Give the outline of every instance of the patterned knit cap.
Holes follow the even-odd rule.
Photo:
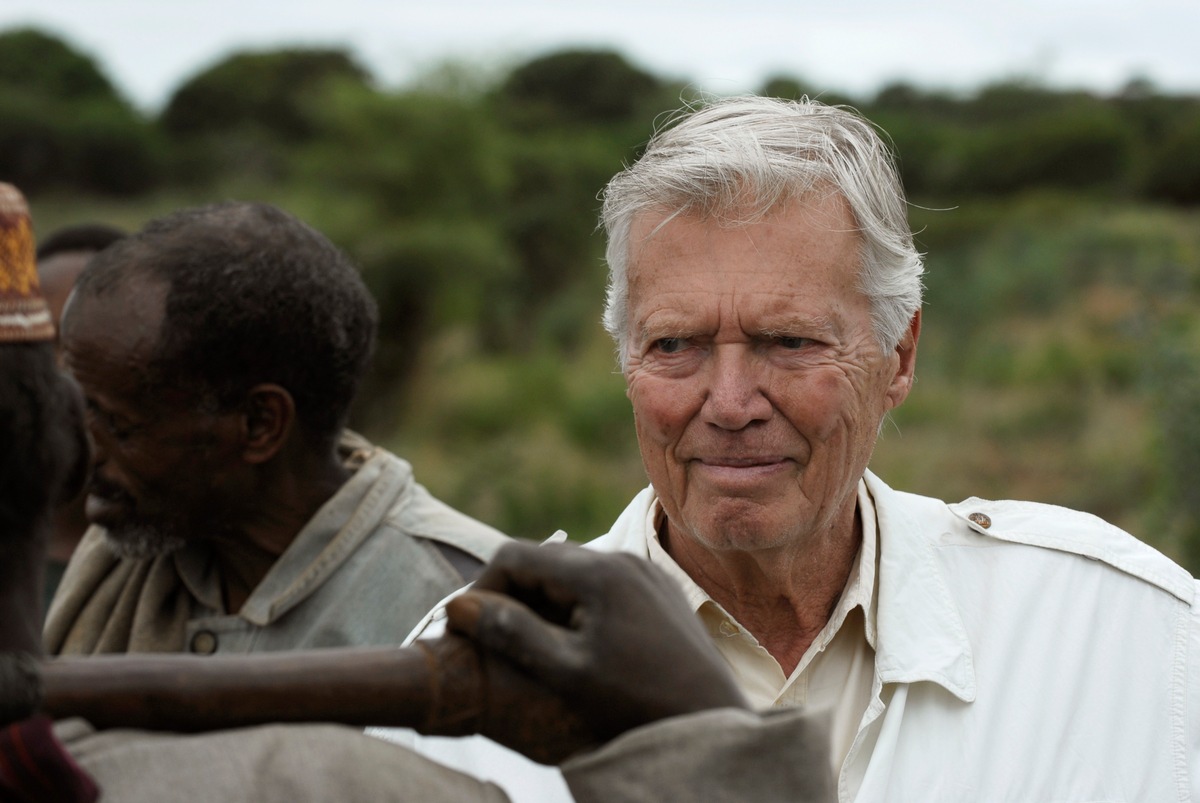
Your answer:
[[[12,185],[0,182],[0,342],[19,342],[48,341],[54,339],[54,327],[47,304],[41,295],[35,261],[35,251],[31,220],[27,204],[20,191]]]

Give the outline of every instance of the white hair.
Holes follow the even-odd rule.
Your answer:
[[[790,101],[753,96],[720,99],[697,109],[682,108],[651,139],[643,156],[608,182],[603,194],[602,222],[606,231],[609,280],[603,323],[616,342],[622,367],[627,359],[630,236],[636,217],[651,210],[671,217],[686,214],[711,218],[720,225],[741,226],[760,221],[779,205],[831,187],[846,199],[862,237],[859,286],[871,301],[874,335],[885,352],[895,348],[921,304],[923,263],[908,226],[906,201],[892,155],[875,126],[848,107],[831,106],[809,99]]]

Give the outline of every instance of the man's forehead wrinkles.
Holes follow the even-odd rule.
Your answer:
[[[807,313],[793,309],[755,310],[724,304],[703,311],[699,314],[691,313],[686,310],[666,307],[658,308],[639,321],[636,330],[641,337],[661,337],[671,335],[697,334],[710,329],[719,329],[731,320],[737,328],[750,334],[768,336],[804,333],[812,334],[835,333],[841,330],[837,317],[828,313]]]

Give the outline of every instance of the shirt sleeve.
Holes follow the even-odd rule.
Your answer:
[[[830,774],[828,724],[796,708],[758,714],[736,709],[719,709],[665,720],[624,734],[597,751],[569,760],[561,768],[577,803],[600,803],[617,799],[629,803],[656,803],[663,800],[747,801],[788,801],[792,803],[823,803],[834,800],[834,784]]]

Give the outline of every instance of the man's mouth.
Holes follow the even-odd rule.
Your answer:
[[[104,526],[125,520],[133,510],[136,501],[129,494],[113,485],[94,478],[89,485],[85,505],[85,513],[88,520],[92,523]]]
[[[715,457],[703,458],[698,461],[707,466],[729,468],[752,468],[777,465],[785,462],[786,458],[774,455],[769,456],[735,457]]]
[[[732,456],[708,457],[697,459],[694,463],[698,475],[706,478],[720,488],[732,491],[740,487],[756,487],[761,483],[774,478],[794,463],[788,459],[774,454],[761,456]]]

